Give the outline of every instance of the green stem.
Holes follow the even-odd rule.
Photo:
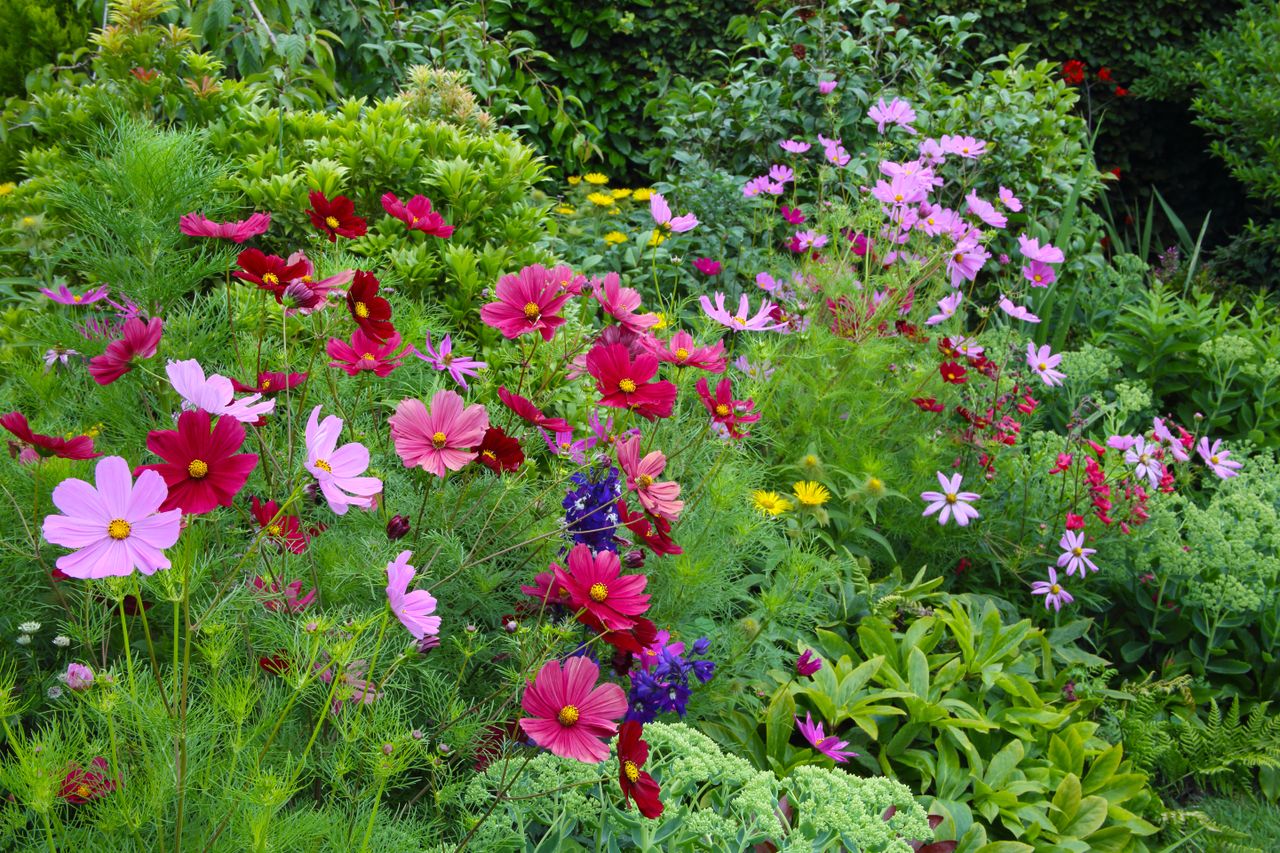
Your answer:
[[[168,715],[172,717],[172,709],[168,701],[167,694],[158,666],[158,662],[149,628],[149,624],[145,608],[142,603],[140,585],[135,574],[134,579],[134,594],[138,604],[151,665],[158,689]]]
[[[367,850],[380,804],[381,798],[385,789],[387,780],[387,775],[383,775],[380,781],[376,792],[372,810],[364,834],[362,844],[360,849],[362,853]]]

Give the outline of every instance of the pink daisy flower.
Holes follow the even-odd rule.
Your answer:
[[[1217,477],[1227,479],[1237,476],[1239,469],[1243,467],[1242,463],[1229,459],[1230,451],[1221,448],[1222,440],[1215,440],[1210,444],[1210,439],[1206,436],[1201,438],[1197,446],[1198,453]]]
[[[187,236],[226,239],[241,244],[251,238],[265,233],[270,225],[271,217],[269,213],[254,213],[246,220],[223,222],[215,222],[195,212],[180,216],[179,225],[180,231]]]
[[[945,525],[952,515],[959,526],[967,526],[971,520],[979,517],[978,511],[969,504],[981,498],[977,493],[959,491],[963,477],[958,472],[949,478],[937,471],[937,478],[942,489],[942,492],[928,491],[921,493],[921,497],[928,505],[923,513],[926,517],[938,512],[939,525]]]
[[[1145,478],[1152,488],[1158,487],[1164,473],[1164,466],[1156,457],[1156,452],[1159,448],[1159,443],[1148,443],[1144,437],[1139,436],[1134,439],[1131,445],[1124,452],[1124,462],[1134,466],[1134,473],[1139,477]]]
[[[710,347],[698,347],[689,332],[681,330],[674,333],[669,341],[665,343],[652,337],[642,339],[642,344],[662,362],[671,363],[681,367],[694,367],[714,373],[723,373],[726,368],[726,361],[723,341],[718,341]]]
[[[725,306],[725,293],[716,292],[714,308],[710,299],[706,295],[700,296],[700,304],[704,312],[711,318],[722,325],[734,331],[773,331],[785,327],[781,324],[776,323],[773,317],[774,305],[766,299],[754,316],[750,316],[750,307],[748,295],[742,293],[736,313],[730,313]]]
[[[244,423],[254,423],[262,416],[273,412],[275,400],[260,401],[262,394],[253,394],[238,400],[234,398],[234,386],[229,378],[216,374],[206,377],[203,369],[196,359],[166,364],[166,372],[174,389],[183,399],[183,409],[200,409],[214,415],[225,415]]]
[[[673,523],[677,521],[684,504],[679,498],[681,485],[673,481],[657,481],[667,463],[667,457],[659,451],[653,451],[640,458],[640,436],[633,436],[616,444],[618,463],[626,477],[628,489],[634,491],[645,510],[654,515],[662,517]]]
[[[1071,603],[1074,599],[1058,582],[1058,577],[1056,569],[1048,566],[1048,580],[1033,582],[1031,591],[1035,595],[1045,595],[1045,605],[1046,611],[1051,605],[1056,611],[1060,611],[1062,605]]]
[[[1053,267],[1034,259],[1022,267],[1022,276],[1034,287],[1046,287],[1056,281],[1056,274]]]
[[[986,153],[986,142],[970,136],[959,136],[943,135],[939,140],[942,150],[947,153],[954,154],[965,159],[976,159]]]
[[[823,95],[827,95],[833,92],[838,87],[838,81],[831,80],[833,81],[819,81],[818,86],[819,92]]]
[[[1067,530],[1058,544],[1062,551],[1057,560],[1057,566],[1066,568],[1066,575],[1070,576],[1078,572],[1082,578],[1086,576],[1086,569],[1097,573],[1099,569],[1089,558],[1097,549],[1084,548],[1084,533],[1080,531],[1073,531]]]
[[[1062,263],[1064,259],[1063,251],[1046,242],[1042,247],[1036,239],[1028,237],[1024,234],[1020,234],[1018,240],[1021,254],[1029,260],[1038,261],[1048,264]]]
[[[963,292],[958,290],[946,297],[936,302],[940,313],[932,315],[925,320],[925,325],[931,326],[939,324],[954,316],[963,299]]]
[[[106,285],[86,290],[83,294],[74,294],[65,284],[59,284],[56,291],[41,287],[40,292],[58,304],[67,305],[87,305],[107,298],[110,288]]]
[[[966,238],[959,241],[953,248],[948,258],[947,267],[950,274],[950,279],[952,287],[959,287],[963,281],[974,281],[979,272],[991,255],[982,245],[975,240]]]
[[[1009,210],[1014,212],[1018,212],[1022,210],[1022,204],[1012,191],[1002,186],[998,187],[998,196],[1001,203]]]
[[[74,477],[64,480],[52,491],[52,501],[63,514],[45,516],[42,529],[45,541],[77,550],[57,558],[56,568],[70,577],[85,579],[130,575],[136,569],[147,575],[172,565],[162,551],[176,543],[181,525],[181,510],[158,511],[168,494],[164,479],[154,471],[142,471],[135,484],[127,461],[117,455],[100,459],[95,468],[95,486]]]
[[[522,700],[522,708],[528,716],[519,721],[522,730],[538,745],[561,757],[591,763],[600,763],[611,755],[607,740],[617,733],[616,721],[627,709],[626,697],[621,688],[613,683],[597,684],[600,668],[589,658],[578,656],[567,659],[562,666],[556,659],[545,663],[533,681],[527,684]]]
[[[162,322],[159,317],[148,320],[134,317],[124,321],[120,339],[111,341],[103,354],[89,359],[88,370],[95,382],[101,385],[108,385],[132,370],[134,359],[148,359],[156,354],[162,335]]]
[[[799,717],[795,718],[797,728],[814,749],[837,763],[844,763],[851,757],[856,757],[858,753],[844,749],[849,743],[845,741],[840,741],[835,735],[825,736],[822,722],[814,723],[810,713],[806,712],[806,718],[803,722]]]
[[[970,192],[966,197],[966,203],[969,210],[986,224],[995,228],[1004,228],[1007,224],[1007,217],[999,212],[992,204],[982,199],[974,192]]]
[[[781,148],[789,153],[796,154],[802,154],[810,150],[811,144],[806,142],[788,139],[782,140],[778,143]]]
[[[496,286],[496,301],[481,307],[481,319],[488,325],[497,329],[509,340],[531,332],[539,332],[545,341],[551,341],[557,328],[566,321],[557,313],[572,295],[554,275],[542,265],[535,264],[522,269],[518,274],[501,276]]]
[[[621,327],[640,335],[659,322],[659,318],[653,313],[639,314],[635,313],[641,303],[640,293],[635,289],[623,287],[617,273],[610,272],[602,279],[592,279],[590,283],[593,290],[593,295],[607,314],[617,320]]]
[[[414,567],[408,564],[413,552],[407,550],[400,553],[395,560],[387,565],[388,582],[386,592],[390,609],[415,639],[421,640],[425,636],[438,634],[442,617],[434,615],[437,603],[436,599],[426,590],[407,591],[416,573]]]
[[[1041,321],[1039,317],[1030,312],[1026,307],[1014,304],[1007,296],[1002,296],[998,303],[998,306],[1002,312],[1016,319],[1032,323],[1038,323]]]
[[[451,335],[445,334],[437,350],[432,347],[431,333],[427,333],[424,353],[414,350],[415,355],[432,366],[435,370],[442,371],[447,370],[453,379],[464,389],[469,388],[465,377],[478,375],[478,371],[488,367],[487,363],[463,356],[453,355]]]
[[[343,420],[332,415],[319,422],[319,414],[322,407],[318,404],[310,414],[305,433],[306,455],[305,467],[315,478],[332,511],[340,515],[345,514],[349,506],[368,508],[373,506],[375,496],[382,492],[382,481],[375,477],[361,476],[369,467],[369,451],[364,445],[354,442],[337,447],[337,441],[343,427]]]
[[[1028,342],[1026,352],[1027,365],[1049,386],[1059,386],[1065,378],[1065,374],[1056,369],[1062,359],[1062,354],[1051,354],[1051,348],[1047,344],[1037,348],[1034,342]]]
[[[569,552],[567,569],[552,562],[551,568],[558,583],[568,592],[572,609],[584,611],[579,620],[599,632],[628,630],[638,624],[636,619],[646,611],[650,596],[643,591],[648,582],[645,574],[621,575],[621,563],[616,553],[605,550],[593,554],[589,546],[579,543]]]
[[[390,421],[392,439],[405,467],[419,467],[439,477],[444,477],[447,471],[459,470],[477,457],[477,453],[469,449],[480,444],[489,425],[488,413],[480,403],[464,407],[463,399],[453,390],[439,390],[432,398],[430,411],[419,399],[409,398],[401,401]]]
[[[877,123],[877,133],[885,134],[886,125],[891,124],[898,125],[911,134],[916,134],[917,130],[910,125],[917,117],[914,111],[907,102],[896,97],[887,104],[881,96],[876,105],[872,106],[868,112],[868,118]]]
[[[690,231],[699,224],[698,219],[691,213],[686,213],[678,217],[673,217],[669,204],[660,193],[654,193],[650,198],[650,209],[651,215],[660,231],[670,233],[682,233]]]
[[[401,345],[401,335],[395,331],[383,342],[371,337],[361,328],[356,326],[348,342],[333,337],[326,343],[326,352],[333,359],[328,366],[338,368],[350,376],[355,376],[362,372],[372,372],[379,377],[385,377],[402,364],[404,352],[394,352]]]

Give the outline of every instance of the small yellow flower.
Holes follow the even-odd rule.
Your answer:
[[[634,191],[632,198],[636,201],[642,202],[649,200],[653,193],[652,189],[646,188],[642,188]]]
[[[20,221],[20,225],[25,228],[30,228],[36,225],[37,221],[36,217],[32,216],[23,216]]]
[[[632,194],[632,190],[628,188],[616,188],[611,191],[612,196],[616,199],[626,198]]]
[[[559,205],[554,209],[556,213],[563,215],[572,215],[576,212],[574,207],[567,205]]]
[[[801,467],[811,472],[818,470],[821,466],[821,461],[817,455],[813,453],[807,453],[801,458],[800,463]]]
[[[652,315],[657,318],[657,322],[650,328],[653,330],[659,330],[665,328],[669,325],[669,320],[663,312],[652,312]]]
[[[587,183],[595,185],[603,185],[608,183],[608,178],[604,174],[592,172],[583,176],[583,178]]]
[[[660,229],[654,229],[648,243],[648,247],[656,247],[660,245],[665,241],[666,237]]]
[[[797,502],[806,507],[820,507],[831,499],[831,493],[822,485],[813,481],[801,481],[794,484],[793,489]]]
[[[866,480],[865,489],[868,494],[874,497],[882,497],[885,493],[885,484],[877,477],[871,476]]]
[[[16,184],[12,182],[6,182],[4,183],[0,183],[0,197],[10,195],[16,188]]]
[[[624,242],[628,239],[626,235],[619,231],[611,231],[603,236],[603,241],[610,245],[617,245]]]
[[[611,207],[615,204],[612,196],[606,193],[598,192],[592,192],[586,198],[594,204],[601,207]]]
[[[765,515],[774,517],[793,509],[790,501],[776,492],[770,491],[757,490],[752,492],[752,498],[755,509]]]
[[[570,186],[577,186],[581,182],[582,178],[576,175],[567,177],[567,181]]]

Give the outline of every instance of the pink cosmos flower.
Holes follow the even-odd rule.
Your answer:
[[[723,341],[718,341],[710,347],[698,347],[690,333],[681,330],[676,332],[666,344],[654,338],[642,338],[642,344],[662,362],[671,363],[683,367],[687,366],[702,369],[714,373],[723,373],[726,368]]]
[[[843,167],[851,161],[851,156],[838,139],[835,143],[824,148],[824,155],[826,159],[834,165]]]
[[[522,700],[522,707],[529,716],[519,719],[521,728],[534,742],[558,756],[588,763],[600,763],[609,757],[610,749],[605,739],[612,738],[617,732],[616,720],[626,712],[627,700],[621,688],[613,683],[597,684],[599,669],[596,663],[584,656],[569,657],[562,666],[556,659],[545,663],[533,681],[527,684]]]
[[[886,124],[895,124],[912,134],[916,134],[917,130],[909,124],[917,119],[916,114],[907,102],[895,97],[892,101],[887,104],[881,96],[876,105],[872,106],[868,113],[868,118],[877,123],[877,131],[881,134],[885,133]]]
[[[749,317],[750,311],[749,297],[745,294],[741,294],[737,312],[732,314],[725,308],[725,293],[716,292],[714,308],[710,299],[706,295],[700,296],[700,305],[707,315],[722,325],[734,331],[772,331],[785,327],[774,321],[772,313],[775,305],[765,299],[755,315]]]
[[[481,319],[488,325],[497,329],[507,338],[512,339],[531,332],[540,332],[544,341],[551,341],[556,329],[566,321],[557,313],[572,295],[554,273],[541,265],[536,264],[523,268],[518,274],[501,276],[496,286],[496,301],[481,307]]]
[[[459,470],[477,457],[477,453],[469,449],[480,444],[489,425],[488,413],[481,404],[465,406],[462,397],[450,390],[439,390],[432,398],[430,411],[419,399],[409,398],[401,401],[390,421],[392,439],[405,467],[419,467],[439,477],[444,477],[447,471]]]
[[[709,277],[718,275],[723,269],[722,265],[719,261],[703,257],[693,260],[693,266],[697,271]]]
[[[63,480],[52,492],[53,503],[65,515],[47,515],[43,522],[42,533],[47,542],[76,550],[57,559],[56,568],[72,578],[89,579],[129,575],[136,569],[147,575],[171,565],[163,550],[176,544],[181,529],[181,510],[158,511],[168,494],[163,477],[154,471],[143,471],[134,483],[128,463],[122,457],[110,456],[100,460],[95,467],[95,486],[74,477]]]
[[[769,176],[759,176],[752,179],[745,184],[743,188],[743,193],[744,197],[754,197],[764,193],[777,196],[785,193],[785,187],[782,183],[771,180]]]
[[[593,278],[591,282],[594,296],[606,313],[618,321],[621,327],[636,334],[641,334],[659,322],[659,318],[653,313],[639,314],[635,313],[641,303],[641,295],[637,290],[621,286],[620,278],[616,272],[610,272],[602,280]]]
[[[625,631],[637,625],[637,618],[647,610],[650,596],[643,592],[648,578],[643,574],[623,575],[618,554],[605,550],[593,554],[589,546],[579,543],[569,552],[567,569],[556,564],[550,564],[557,582],[568,592],[572,608],[583,611],[579,620],[598,631]]]
[[[1036,239],[1028,237],[1024,234],[1020,234],[1018,240],[1021,254],[1029,260],[1038,261],[1048,264],[1062,263],[1064,259],[1063,251],[1046,242],[1042,247]]]
[[[78,351],[58,345],[47,350],[43,357],[45,368],[44,372],[47,373],[52,369],[55,364],[60,362],[63,366],[67,366],[71,357],[81,355]]]
[[[432,201],[422,194],[415,195],[407,202],[401,202],[395,194],[388,192],[381,197],[382,206],[387,213],[405,223],[409,230],[418,230],[428,235],[444,239],[452,236],[454,227],[445,223],[440,213],[432,210]]]
[[[917,204],[926,200],[927,196],[927,187],[921,183],[917,177],[900,174],[892,177],[890,181],[878,180],[872,191],[873,197],[887,204],[900,205]]]
[[[442,371],[447,370],[453,379],[464,389],[468,389],[467,376],[477,376],[479,370],[487,368],[487,363],[463,356],[453,355],[451,337],[448,333],[441,340],[438,351],[432,347],[431,333],[427,333],[425,345],[426,354],[413,349],[414,355],[431,365],[435,370]]]
[[[966,197],[966,205],[970,211],[988,225],[997,228],[1004,228],[1007,224],[1007,217],[999,212],[994,205],[982,199],[974,192],[970,192]]]
[[[686,213],[678,217],[673,218],[671,210],[665,198],[659,193],[654,193],[650,198],[650,209],[651,215],[660,230],[669,233],[682,233],[690,231],[700,223],[692,213]]]
[[[1063,549],[1057,560],[1057,567],[1065,567],[1069,577],[1078,571],[1082,579],[1086,576],[1086,569],[1097,573],[1098,568],[1089,558],[1097,549],[1084,548],[1084,533],[1079,531],[1073,531],[1067,530],[1059,541],[1059,547]]]
[[[401,551],[396,559],[387,565],[388,582],[386,592],[390,609],[415,639],[420,640],[425,636],[438,634],[441,624],[441,616],[434,615],[437,603],[436,599],[426,590],[407,591],[416,573],[414,568],[407,563],[412,556],[411,550]]]
[[[1162,418],[1156,416],[1153,420],[1153,433],[1156,439],[1166,446],[1173,458],[1180,462],[1187,462],[1190,457],[1188,451],[1191,445],[1190,438],[1184,446],[1184,441],[1174,436]]]
[[[681,485],[673,481],[658,482],[658,478],[665,468],[667,460],[664,454],[656,450],[647,454],[641,459],[639,455],[640,439],[638,435],[620,442],[616,446],[618,463],[626,477],[628,489],[634,491],[645,510],[654,515],[664,518],[673,523],[677,521],[684,504],[678,497],[681,491]]]
[[[998,190],[998,196],[1001,203],[1008,209],[1014,212],[1018,212],[1022,210],[1022,204],[1018,198],[1008,189],[1001,185]]]
[[[1048,581],[1037,581],[1032,584],[1032,594],[1037,595],[1044,595],[1046,611],[1052,604],[1055,611],[1060,611],[1062,605],[1071,603],[1074,599],[1058,582],[1057,572],[1055,568],[1048,567]]]
[[[1056,281],[1056,274],[1053,267],[1037,260],[1033,260],[1022,267],[1022,276],[1034,287],[1046,287]]]
[[[937,471],[937,476],[942,492],[928,491],[921,493],[921,497],[928,505],[922,515],[926,517],[938,512],[939,525],[945,525],[952,515],[959,526],[967,526],[970,520],[980,517],[978,511],[969,505],[982,497],[976,493],[960,491],[963,476],[958,473],[949,478]]]
[[[1041,321],[1039,317],[1030,312],[1026,307],[1014,304],[1008,297],[1002,295],[998,303],[998,307],[1007,315],[1019,320],[1032,323],[1038,323]]]
[[[1056,369],[1062,358],[1062,354],[1053,354],[1049,345],[1044,345],[1037,348],[1034,342],[1028,342],[1026,352],[1027,365],[1049,386],[1059,386],[1065,378],[1065,374]]]
[[[1210,439],[1206,436],[1201,438],[1197,446],[1197,451],[1202,458],[1215,475],[1222,479],[1227,479],[1238,476],[1239,469],[1243,467],[1242,463],[1229,459],[1230,451],[1221,448],[1222,442],[1219,438],[1210,444]]]
[[[978,273],[992,255],[979,242],[970,238],[966,238],[956,243],[948,257],[947,268],[950,274],[950,280],[953,287],[959,287],[962,281],[974,281]]]
[[[267,231],[270,225],[271,217],[270,213],[253,213],[248,219],[221,223],[210,220],[198,213],[193,212],[182,216],[179,222],[180,231],[187,236],[228,239],[240,244]]]
[[[925,320],[925,325],[931,326],[939,324],[954,316],[959,306],[963,300],[963,291],[957,290],[950,295],[942,299],[937,302],[939,313],[932,315]]]
[[[921,141],[918,150],[921,158],[928,161],[934,165],[940,165],[944,163],[946,153],[938,140],[930,138]]]
[[[598,440],[595,436],[588,436],[574,441],[572,430],[558,431],[553,434],[544,429],[539,428],[545,443],[550,451],[558,456],[566,456],[577,464],[586,464],[586,451],[594,447]]]
[[[104,353],[89,360],[88,369],[95,382],[101,385],[109,385],[132,369],[134,359],[146,359],[155,356],[162,336],[162,321],[158,317],[146,321],[133,316],[124,322],[121,332],[121,338],[108,344]]]
[[[805,230],[796,232],[795,237],[800,251],[820,249],[830,241],[825,234],[819,234],[813,231]]]
[[[930,205],[927,210],[922,203],[915,227],[927,234],[935,237],[945,233],[951,234],[957,224],[964,224],[958,213],[950,209]]]
[[[778,143],[781,148],[789,153],[796,154],[802,154],[810,150],[811,144],[806,142],[788,139],[783,140]]]
[[[794,171],[785,165],[773,164],[770,168],[768,175],[770,179],[780,184],[784,184],[794,180]]]
[[[939,141],[943,151],[959,156],[965,159],[976,159],[986,153],[986,142],[970,136],[959,136],[943,135]]]
[[[74,662],[69,664],[66,671],[61,678],[70,690],[79,692],[90,688],[95,680],[95,675],[89,666]]]
[[[814,723],[811,713],[806,712],[806,718],[803,722],[799,717],[794,718],[798,729],[813,748],[837,763],[844,763],[851,757],[856,757],[858,753],[844,749],[849,743],[838,739],[835,735],[825,736],[822,722]]]
[[[316,599],[316,591],[312,589],[304,595],[302,591],[302,581],[295,580],[285,585],[282,589],[278,581],[264,579],[256,575],[251,584],[256,590],[264,595],[262,603],[266,610],[277,613],[282,607],[290,613],[301,613]]]
[[[234,386],[229,378],[216,374],[206,377],[203,368],[194,358],[179,362],[169,362],[166,366],[166,372],[174,389],[183,399],[183,409],[201,409],[213,415],[225,415],[244,423],[254,423],[262,416],[273,412],[275,400],[260,401],[262,394],[253,394],[238,400],[234,399]]]
[[[1158,487],[1164,473],[1164,466],[1156,457],[1156,452],[1159,448],[1158,443],[1149,444],[1143,436],[1136,437],[1132,444],[1124,453],[1124,462],[1134,466],[1134,472],[1139,477],[1145,478],[1153,488]]]
[[[343,270],[320,280],[315,279],[315,266],[303,252],[299,251],[291,254],[285,262],[285,270],[300,270],[299,278],[286,280],[281,302],[286,305],[286,313],[291,316],[295,312],[305,315],[326,307],[330,293],[337,288],[344,287],[353,280],[356,270],[352,269]]]
[[[349,506],[368,508],[373,506],[375,496],[382,492],[382,481],[375,477],[361,476],[369,467],[369,451],[364,445],[354,442],[337,447],[337,441],[343,427],[343,420],[332,415],[319,422],[319,414],[322,407],[318,404],[311,412],[305,432],[306,456],[305,466],[315,479],[334,514],[345,515]]]
[[[367,335],[363,329],[356,326],[348,342],[333,337],[326,343],[326,352],[333,359],[328,366],[338,368],[350,376],[355,376],[362,372],[372,372],[379,377],[384,377],[403,364],[404,351],[394,352],[401,345],[401,334],[395,331],[384,341],[379,341]]]
[[[791,208],[783,204],[780,208],[780,214],[785,222],[789,224],[796,225],[802,224],[806,221],[806,217],[801,207]]]
[[[818,86],[819,92],[823,95],[828,95],[836,89],[838,85],[838,81],[831,80],[833,81],[819,81]]]
[[[107,298],[110,288],[106,285],[86,290],[83,294],[75,294],[64,284],[59,284],[56,291],[41,287],[40,292],[58,304],[67,305],[87,305]]]

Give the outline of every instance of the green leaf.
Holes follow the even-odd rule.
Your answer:
[[[795,700],[789,692],[780,691],[771,703],[766,717],[766,750],[769,757],[780,760],[785,752],[785,748],[794,728],[795,709]]]
[[[1074,820],[1080,808],[1081,800],[1081,786],[1078,778],[1074,773],[1066,775],[1056,791],[1052,801],[1055,811],[1050,817],[1055,826],[1061,831]]]
[[[1079,802],[1079,809],[1074,818],[1063,830],[1063,835],[1074,838],[1085,839],[1100,828],[1106,820],[1108,805],[1106,800],[1099,796],[1090,796]]]

